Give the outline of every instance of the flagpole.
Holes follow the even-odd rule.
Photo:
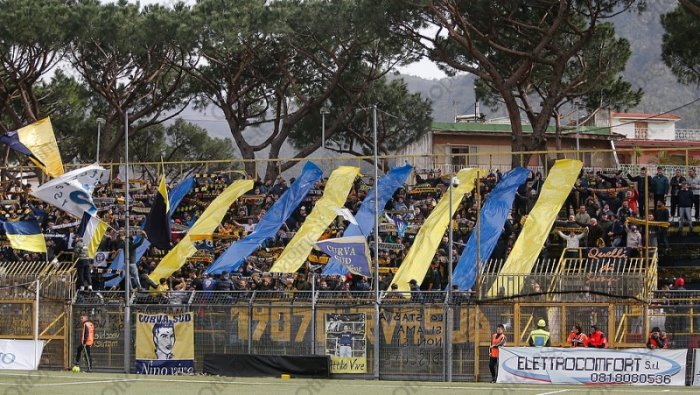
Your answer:
[[[373,362],[374,369],[374,377],[378,380],[380,367],[379,360],[380,349],[379,344],[380,322],[379,324],[380,310],[379,267],[379,218],[378,195],[378,153],[377,130],[377,104],[372,106],[373,114],[373,140],[374,162],[374,240],[375,276],[374,280],[375,284],[375,307],[374,332],[375,334]]]
[[[129,206],[129,129],[128,112],[125,110],[124,117],[125,155],[125,247],[124,251],[125,271],[125,303],[124,326],[124,370],[127,375],[130,371],[131,355],[131,305],[130,292],[131,284],[130,261],[130,256],[129,252],[131,239],[130,241]]]

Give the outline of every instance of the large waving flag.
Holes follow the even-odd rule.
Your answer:
[[[104,236],[108,228],[107,224],[98,218],[93,216],[87,212],[84,212],[82,219],[77,231],[83,240],[85,246],[86,244],[89,258],[94,259],[95,255]]]
[[[530,212],[516,241],[506,261],[499,274],[506,275],[514,275],[514,282],[508,284],[510,288],[505,290],[507,295],[520,292],[526,276],[529,275],[539,255],[543,245],[559,212],[567,197],[568,197],[582,167],[582,162],[577,160],[564,159],[556,161],[545,181],[538,199]],[[494,283],[489,291],[489,296],[497,296],[499,287],[503,284]]]
[[[186,236],[162,259],[156,268],[149,276],[156,283],[162,278],[166,278],[183,266],[188,257],[192,256],[197,250],[194,245],[194,241],[210,238],[221,221],[232,203],[242,195],[253,188],[254,182],[251,180],[240,180],[234,182],[228,187],[218,196],[214,200],[205,210],[200,217],[190,229]]]
[[[51,123],[50,119],[47,117],[15,131],[10,132],[0,136],[0,142],[6,144],[16,151],[28,156],[39,167],[50,176],[55,177],[64,173],[64,170],[60,154]]]
[[[170,250],[170,210],[165,177],[163,174],[160,181],[158,190],[155,197],[153,205],[146,219],[144,227],[149,242],[160,250]]]
[[[275,236],[281,227],[302,201],[308,193],[321,178],[323,174],[322,170],[311,162],[307,162],[304,167],[301,174],[273,205],[255,227],[255,231],[231,245],[205,272],[218,274],[224,271],[234,272],[244,262],[245,258],[255,251],[265,241]]]
[[[397,189],[401,188],[404,184],[412,171],[413,167],[407,164],[401,167],[394,167],[385,175],[379,178],[377,185],[378,206],[381,211],[384,208]],[[374,213],[374,201],[375,193],[373,187],[363,201],[355,217],[357,224],[350,224],[343,234],[343,236],[363,236],[366,238],[373,232],[375,216]],[[348,271],[347,267],[331,257],[328,263],[323,270],[323,275],[345,275]],[[405,234],[405,225],[402,232]]]
[[[92,214],[97,211],[92,198],[92,193],[96,184],[109,172],[100,166],[96,165],[90,165],[61,175],[39,186],[32,194],[34,196],[47,203],[59,208],[64,211],[78,218],[82,218],[84,212],[88,212]]]
[[[479,248],[479,257],[482,262],[488,260],[496,246],[513,203],[516,192],[519,186],[526,182],[529,175],[529,170],[519,167],[505,174],[503,178],[489,194],[480,212],[478,223],[480,236],[477,244],[477,233],[476,229],[472,233],[454,270],[453,277],[453,285],[457,285],[461,291],[472,289],[476,280],[477,266],[477,248]]]
[[[366,277],[371,277],[372,275],[369,262],[371,261],[366,238],[362,235],[358,236],[351,236],[319,241],[315,244],[320,250],[330,256],[334,261],[338,262],[346,268],[349,272]]]
[[[274,273],[294,273],[301,267],[308,257],[315,244],[337,215],[336,209],[343,207],[355,179],[359,173],[359,167],[341,166],[332,172],[326,184],[322,197],[315,205],[313,209],[299,230],[288,244],[270,270]]]
[[[46,244],[44,236],[38,223],[34,221],[21,221],[17,222],[3,222],[3,226],[7,237],[13,249],[35,252],[46,253]]]
[[[170,191],[169,198],[169,203],[170,211],[169,216],[171,217],[185,196],[191,191],[195,184],[194,177],[191,176],[180,182],[175,188]],[[108,269],[118,271],[124,269],[124,263],[123,250],[119,250],[119,253],[111,263]],[[141,258],[146,252],[150,246],[150,242],[148,240],[144,240],[142,244],[137,248],[134,260],[134,262],[139,262]],[[118,285],[124,277],[124,273],[104,283],[108,287],[113,287]]]
[[[393,279],[392,284],[397,284],[399,291],[409,292],[409,280],[415,280],[420,284],[423,280],[431,262],[453,215],[458,208],[463,196],[473,190],[479,169],[464,169],[459,171],[456,177],[461,183],[457,186],[450,186],[452,190],[452,212],[449,211],[450,202],[449,191],[446,191],[433,211],[420,229],[411,248]]]

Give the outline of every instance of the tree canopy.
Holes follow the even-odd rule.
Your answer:
[[[396,36],[408,40],[412,48],[435,61],[448,73],[467,72],[476,75],[481,82],[482,94],[489,91],[497,93],[508,112],[513,133],[512,151],[544,150],[546,141],[545,132],[558,106],[574,97],[585,96],[607,83],[616,82],[629,54],[628,46],[624,40],[614,38],[614,29],[604,21],[631,8],[637,2],[633,0],[610,0],[576,1],[552,0],[497,2],[482,0],[457,1],[453,0],[412,1],[408,0],[394,0],[388,10]],[[528,140],[522,134],[522,113],[534,129]],[[616,90],[625,87],[618,84]],[[514,156],[514,165],[519,164]]]
[[[698,84],[700,80],[700,48],[696,45],[700,35],[700,0],[683,0],[674,10],[661,16],[661,23],[665,30],[662,45],[662,59],[682,84]]]

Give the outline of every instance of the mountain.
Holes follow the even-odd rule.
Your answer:
[[[682,117],[677,126],[681,128],[700,128],[700,102],[681,109],[678,108],[700,96],[699,87],[679,84],[675,77],[661,59],[661,43],[664,31],[660,23],[660,16],[674,8],[677,3],[673,1],[648,2],[647,10],[641,12],[631,11],[616,16],[613,20],[618,35],[630,41],[632,54],[624,74],[625,78],[636,88],[641,87],[645,93],[640,105],[629,111],[655,113],[670,111]],[[455,115],[474,113],[474,77],[470,75],[460,75],[455,77],[439,79],[428,79],[406,75],[399,75],[392,78],[402,78],[413,92],[418,92],[433,101],[433,116],[436,121],[453,121]],[[506,115],[505,109],[500,108],[494,113],[483,107],[479,110],[489,117]]]

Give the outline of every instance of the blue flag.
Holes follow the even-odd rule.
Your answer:
[[[369,249],[365,237],[360,235],[319,241],[315,244],[320,250],[328,255],[335,261],[344,266],[349,272],[366,277],[371,277],[372,273],[370,267]]]
[[[224,271],[235,272],[244,261],[246,257],[253,253],[262,243],[275,236],[281,227],[302,201],[308,193],[321,178],[323,174],[322,170],[312,162],[308,162],[304,167],[301,174],[273,205],[255,227],[255,231],[232,245],[205,271],[209,273],[218,274]]]
[[[493,191],[489,193],[479,217],[480,235],[480,258],[482,262],[488,260],[496,246],[513,203],[517,188],[525,182],[530,174],[528,169],[518,167],[505,174],[504,178],[496,186]],[[476,280],[477,268],[477,236],[475,227],[461,255],[453,274],[453,285],[457,285],[461,291],[472,289]]]
[[[168,198],[170,208],[169,217],[171,218],[175,211],[185,196],[191,191],[194,186],[194,177],[189,177],[182,181],[174,188],[170,192]],[[150,243],[148,240],[144,240],[142,244],[137,248],[133,262],[138,262],[148,249],[150,247]],[[110,264],[109,269],[116,270],[124,270],[124,258],[121,250],[119,255]],[[111,287],[118,285],[124,277],[123,273],[122,275],[105,283],[106,286]],[[142,229],[145,225],[146,219],[142,226]]]
[[[377,184],[378,190],[378,206],[381,211],[393,195],[395,191],[403,186],[411,172],[413,167],[407,164],[401,167],[394,167],[385,175],[380,178]],[[358,225],[350,224],[343,234],[343,236],[362,236],[366,238],[373,232],[375,219],[374,206],[374,187],[365,198],[362,203],[355,217]],[[343,275],[348,272],[347,268],[335,260],[331,259],[324,269],[322,274],[327,275]]]

